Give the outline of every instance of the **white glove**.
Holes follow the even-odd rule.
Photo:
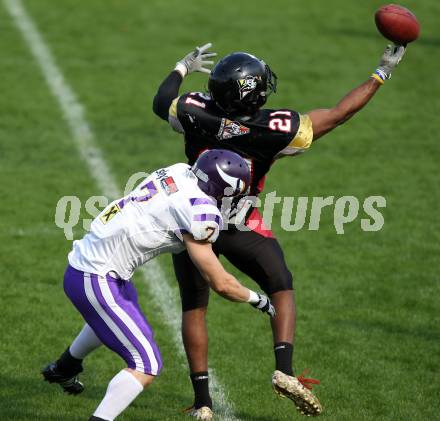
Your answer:
[[[388,45],[385,50],[378,67],[375,72],[380,76],[382,80],[389,79],[391,78],[391,74],[394,69],[400,62],[406,50],[404,46],[394,45]]]
[[[265,313],[268,313],[271,317],[275,317],[276,313],[275,309],[270,300],[267,296],[260,294],[257,293],[258,298],[258,302],[252,302],[251,305],[256,308]]]
[[[176,63],[175,70],[179,71],[184,78],[186,75],[196,71],[206,73],[208,74],[212,71],[208,68],[204,67],[205,66],[214,64],[214,62],[206,59],[216,56],[217,54],[213,52],[206,52],[212,45],[211,43],[207,43],[201,47],[196,47],[196,49],[187,55],[182,59]]]

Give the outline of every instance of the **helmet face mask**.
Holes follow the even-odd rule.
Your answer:
[[[247,53],[237,52],[229,55],[220,60],[214,68],[211,73],[208,84],[208,88],[212,97],[216,102],[219,107],[229,114],[242,115],[251,115],[258,111],[259,108],[264,105],[267,99],[272,92],[276,92],[277,77],[265,63],[254,56]]]
[[[265,64],[267,76],[267,80],[266,99],[272,93],[276,93],[277,91],[277,83],[278,79],[276,74],[273,72],[269,66]]]

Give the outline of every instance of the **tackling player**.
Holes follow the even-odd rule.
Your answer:
[[[209,60],[216,54],[207,52],[212,44],[207,44],[181,59],[160,86],[154,99],[153,111],[185,137],[185,153],[191,165],[205,149],[222,148],[238,152],[247,162],[252,173],[248,196],[257,196],[263,189],[265,177],[273,163],[281,157],[296,155],[307,150],[313,142],[345,122],[364,107],[386,81],[403,56],[406,49],[402,46],[387,46],[378,66],[369,79],[350,92],[334,107],[327,109],[318,109],[302,114],[290,108],[262,109],[271,93],[276,92],[277,77],[267,64],[254,56],[243,52],[232,53],[221,59],[211,71],[206,67],[214,63]],[[275,368],[272,379],[275,391],[290,398],[301,412],[307,415],[317,415],[322,411],[318,399],[304,386],[304,378],[294,376],[292,364],[295,323],[295,306],[291,273],[287,267],[281,248],[271,231],[265,228],[257,208],[253,207],[253,201],[245,198],[237,202],[230,214],[229,229],[221,232],[213,248],[217,254],[222,254],[235,266],[254,280],[272,300],[278,314],[271,321],[274,342]],[[212,403],[208,388],[208,339],[205,318],[209,295],[209,290],[186,250],[173,256],[174,267],[180,287],[183,313],[182,334],[190,369],[195,398],[192,415],[200,419],[210,420],[212,416]],[[179,89],[184,77],[196,71],[210,73],[207,93],[192,92],[179,95]],[[232,228],[243,222],[250,229],[246,231]]]
[[[49,364],[42,373],[46,381],[59,383],[66,392],[73,394],[82,393],[83,387],[77,376],[82,370],[82,361],[91,351],[104,344],[125,360],[128,368],[121,371],[110,381],[105,396],[90,420],[114,420],[160,372],[162,365],[161,355],[155,342],[152,329],[139,306],[135,287],[130,280],[136,268],[160,254],[166,252],[178,252],[186,247],[189,255],[207,283],[218,293],[231,301],[248,302],[262,311],[274,316],[274,310],[268,298],[245,288],[233,276],[226,272],[213,252],[211,245],[217,238],[222,225],[222,218],[216,202],[226,194],[232,196],[243,193],[249,185],[250,173],[247,165],[238,154],[225,150],[206,151],[191,167],[185,164],[178,164],[155,171],[128,195],[111,203],[92,223],[90,232],[80,241],[75,241],[68,257],[69,263],[64,276],[64,289],[67,295],[86,321],[84,328],[70,346],[55,363]]]

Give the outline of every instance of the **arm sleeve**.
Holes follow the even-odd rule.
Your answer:
[[[178,71],[172,71],[168,76],[161,84],[153,101],[153,110],[155,114],[166,121],[168,121],[169,109],[171,105],[173,100],[178,96],[179,89],[183,79],[181,75]]]

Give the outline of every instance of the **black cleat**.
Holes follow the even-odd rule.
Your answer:
[[[47,381],[50,383],[56,383],[60,385],[67,394],[77,395],[84,391],[84,386],[78,379],[77,375],[66,375],[59,370],[56,363],[50,363],[47,367],[43,369],[41,373],[43,376],[45,381]],[[83,370],[81,369],[77,374]]]

